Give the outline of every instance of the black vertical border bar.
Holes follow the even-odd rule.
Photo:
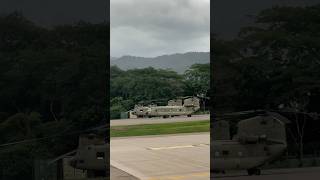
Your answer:
[[[210,180],[213,179],[212,169],[213,165],[213,156],[213,133],[213,129],[214,115],[214,57],[213,42],[214,33],[213,29],[214,25],[214,9],[213,4],[214,6],[214,0],[210,0],[210,90],[209,94],[210,98],[210,153],[209,157],[210,159]]]
[[[107,50],[106,69],[106,78],[105,82],[106,82],[105,86],[106,98],[106,124],[107,128],[105,137],[107,152],[106,159],[106,168],[107,174],[106,172],[107,178],[105,179],[110,179],[110,0],[106,0],[106,28],[107,38],[106,42],[107,44],[106,48],[107,46],[106,52]]]

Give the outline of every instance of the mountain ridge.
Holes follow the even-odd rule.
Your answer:
[[[181,53],[169,54],[153,57],[143,57],[126,55],[119,58],[111,57],[111,63],[110,61],[111,66],[115,65],[124,70],[133,69],[139,69],[143,68],[152,67],[156,69],[170,69],[179,73],[183,73],[186,70],[193,64],[199,63],[202,64],[209,63],[210,61],[210,53],[208,52],[188,52],[186,53]]]

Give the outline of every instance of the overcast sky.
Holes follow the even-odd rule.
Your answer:
[[[208,52],[210,48],[210,0],[111,0],[111,12],[110,16],[111,26],[111,56],[118,57],[125,55],[130,55],[147,57],[151,57],[165,54],[180,53],[192,51],[203,52]]]

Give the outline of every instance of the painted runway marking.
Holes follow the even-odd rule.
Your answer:
[[[198,172],[196,173],[192,173],[184,175],[177,175],[165,176],[153,177],[146,179],[149,180],[192,180],[198,177],[199,178],[204,177],[208,177],[208,180],[210,176],[210,172]]]
[[[149,147],[146,149],[151,150],[161,150],[174,149],[189,148],[198,147],[205,146],[209,146],[209,144],[196,144],[194,145],[186,145],[176,146],[172,146],[156,147]]]

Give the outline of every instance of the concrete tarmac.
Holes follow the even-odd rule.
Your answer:
[[[320,178],[320,167],[311,167],[307,168],[299,168],[283,169],[279,169],[261,170],[261,175],[259,176],[248,176],[245,171],[228,173],[228,172],[224,175],[213,174],[213,177],[210,179],[225,180],[288,180],[319,180]]]
[[[178,122],[182,122],[199,121],[210,120],[210,115],[206,114],[208,115],[194,115],[191,117],[183,116],[179,116],[168,118],[157,117],[151,118],[145,118],[127,119],[111,120],[110,122],[110,126],[122,126],[131,125],[150,124],[158,124],[165,123]]]
[[[110,166],[110,179],[113,180],[138,180],[138,179],[130,174],[127,173],[119,169],[112,166]]]
[[[111,165],[141,180],[208,180],[210,177],[210,150],[209,145],[210,137],[209,133],[193,133],[189,134],[166,135],[156,136],[149,136],[120,138],[111,138],[111,145],[110,158]]]

